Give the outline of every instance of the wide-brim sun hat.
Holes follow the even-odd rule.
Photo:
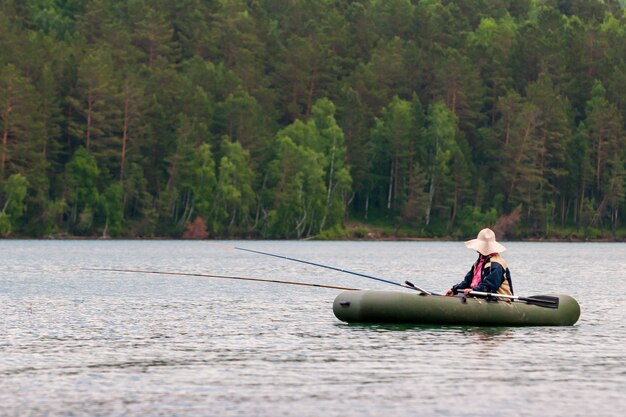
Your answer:
[[[473,249],[485,256],[494,253],[500,253],[505,251],[506,249],[504,246],[496,241],[495,233],[489,228],[485,228],[478,233],[477,238],[465,242],[465,246],[468,248]]]

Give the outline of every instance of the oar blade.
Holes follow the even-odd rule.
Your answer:
[[[557,309],[559,305],[559,298],[555,296],[541,295],[534,295],[536,296],[524,297],[519,297],[519,300],[524,301],[529,304],[531,304],[547,308],[552,308]]]

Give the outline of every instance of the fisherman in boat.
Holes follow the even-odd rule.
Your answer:
[[[479,255],[462,282],[453,286],[451,289],[446,292],[446,296],[452,296],[462,292],[466,295],[472,291],[483,292],[507,295],[513,295],[513,289],[510,272],[508,266],[500,254],[507,249],[504,246],[496,241],[495,233],[490,228],[486,228],[480,231],[476,239],[465,242],[466,247],[477,251]]]

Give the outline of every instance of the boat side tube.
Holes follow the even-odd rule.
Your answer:
[[[470,297],[451,297],[391,291],[364,291],[346,291],[339,294],[333,302],[333,312],[339,320],[349,323],[364,323],[450,325],[507,326],[567,326],[575,324],[580,316],[580,306],[575,299],[567,295],[555,295],[551,297],[558,297],[558,308],[548,308],[519,301],[501,301]]]

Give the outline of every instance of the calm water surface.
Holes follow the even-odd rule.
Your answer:
[[[581,319],[574,327],[516,328],[351,326],[339,322],[332,313],[332,303],[339,290],[196,277],[87,271],[80,268],[123,268],[215,274],[288,280],[362,288],[394,290],[398,287],[346,274],[197,241],[0,241],[0,416],[423,416],[622,416],[626,407],[626,244],[584,243],[508,243],[505,257],[511,268],[517,295],[568,293],[581,302]],[[459,242],[224,242],[226,243],[347,269],[398,281],[409,279],[428,290],[443,291],[462,278],[475,256]]]

